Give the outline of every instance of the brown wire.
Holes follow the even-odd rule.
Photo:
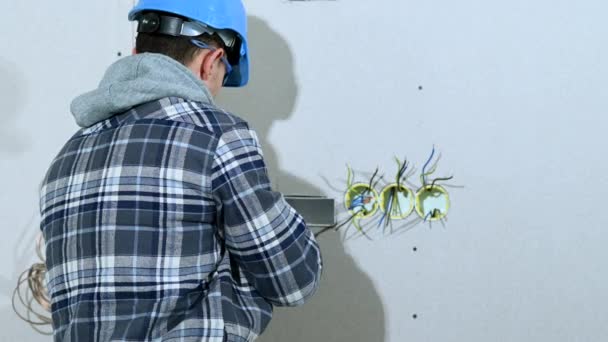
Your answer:
[[[13,292],[12,301],[12,308],[18,317],[29,324],[33,329],[42,334],[51,336],[52,332],[42,331],[39,327],[51,325],[52,319],[49,314],[51,310],[51,302],[45,284],[45,276],[47,272],[43,250],[43,240],[41,235],[37,238],[36,249],[36,253],[41,262],[35,263],[28,269],[20,274],[17,285]],[[22,314],[17,308],[17,300],[25,310],[25,314]],[[22,286],[27,282],[27,287]],[[40,306],[37,310],[36,306]]]

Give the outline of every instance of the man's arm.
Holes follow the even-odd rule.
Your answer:
[[[288,205],[280,193],[272,191],[257,136],[243,123],[226,132],[220,137],[215,153],[213,165],[212,188],[222,226],[227,248],[243,271],[247,279],[263,297],[273,304],[281,306],[293,306],[301,304],[314,293],[318,286],[322,267],[320,251],[312,233],[298,213]]]

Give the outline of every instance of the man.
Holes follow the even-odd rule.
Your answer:
[[[246,15],[240,0],[141,0],[128,16],[139,23],[135,55],[121,59],[108,69],[98,88],[75,99],[70,108],[81,128],[66,144],[51,164],[41,188],[41,226],[46,242],[49,293],[52,299],[54,341],[252,341],[265,329],[271,317],[272,306],[294,306],[304,303],[317,289],[321,272],[321,256],[313,235],[297,212],[287,204],[280,194],[271,190],[261,150],[256,135],[243,120],[216,107],[212,99],[223,86],[244,86],[248,79]]]

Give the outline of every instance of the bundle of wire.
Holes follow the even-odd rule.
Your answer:
[[[50,316],[51,306],[47,290],[45,286],[45,276],[47,271],[42,251],[42,237],[40,236],[37,242],[36,252],[40,262],[34,264],[20,275],[17,286],[13,292],[12,301],[12,306],[15,313],[23,320],[31,325],[33,329],[42,334],[51,336],[52,332],[42,330],[41,327],[52,325],[52,320]],[[17,309],[17,302],[23,307],[21,311],[25,310],[24,314]],[[27,283],[27,287],[23,285]]]
[[[427,177],[435,172],[439,161],[439,157],[435,162],[430,171],[427,172],[426,169],[432,161],[435,154],[435,147],[434,145],[430,156],[424,165],[422,171],[421,176],[421,183],[422,181],[424,191],[429,192],[435,196],[441,194],[441,192],[435,192],[435,187],[437,182],[442,181],[448,181],[453,179],[453,176],[447,177],[439,177],[432,180],[430,187],[428,187]],[[424,218],[425,223],[429,218],[434,218],[441,214],[441,210],[437,208],[434,208],[427,213]]]
[[[358,221],[361,217],[367,214],[368,212],[365,206],[375,199],[372,195],[372,190],[382,178],[382,175],[377,178],[379,171],[377,167],[368,184],[363,191],[354,197],[347,206],[348,210],[352,211],[351,216],[339,223],[326,227],[315,234],[315,238],[326,232],[333,229],[333,230],[337,231],[342,227],[352,224],[363,235],[367,238],[370,239],[369,237],[363,229]],[[353,188],[353,179],[354,175],[351,168],[347,163],[347,186],[349,190]]]
[[[395,157],[398,167],[398,171],[396,177],[396,181],[395,186],[391,190],[386,201],[386,206],[384,209],[384,213],[379,221],[378,226],[380,228],[384,222],[384,231],[390,225],[392,230],[391,220],[393,212],[397,211],[400,216],[402,214],[398,196],[401,191],[402,187],[402,182],[406,181],[409,176],[405,174],[409,166],[407,159],[405,157],[403,163],[396,157]]]
[[[438,157],[433,166],[432,166],[430,171],[426,172],[426,169],[432,161],[435,154],[435,146],[433,146],[432,152],[430,156],[424,165],[422,169],[421,178],[420,176],[423,187],[426,187],[428,184],[427,180],[427,176],[431,175],[432,174],[436,172],[438,162],[440,157]],[[436,178],[432,181],[431,186],[428,190],[432,190],[435,186],[436,182],[441,181],[445,181],[452,180],[454,176],[449,176],[451,177]]]

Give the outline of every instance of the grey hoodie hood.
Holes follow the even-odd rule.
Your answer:
[[[126,111],[135,106],[167,97],[178,97],[188,100],[213,104],[211,93],[202,81],[183,65],[169,57],[159,54],[144,53],[122,58],[109,67],[97,89],[79,96],[71,103],[71,111],[78,125],[82,127],[88,127],[115,115]]]

